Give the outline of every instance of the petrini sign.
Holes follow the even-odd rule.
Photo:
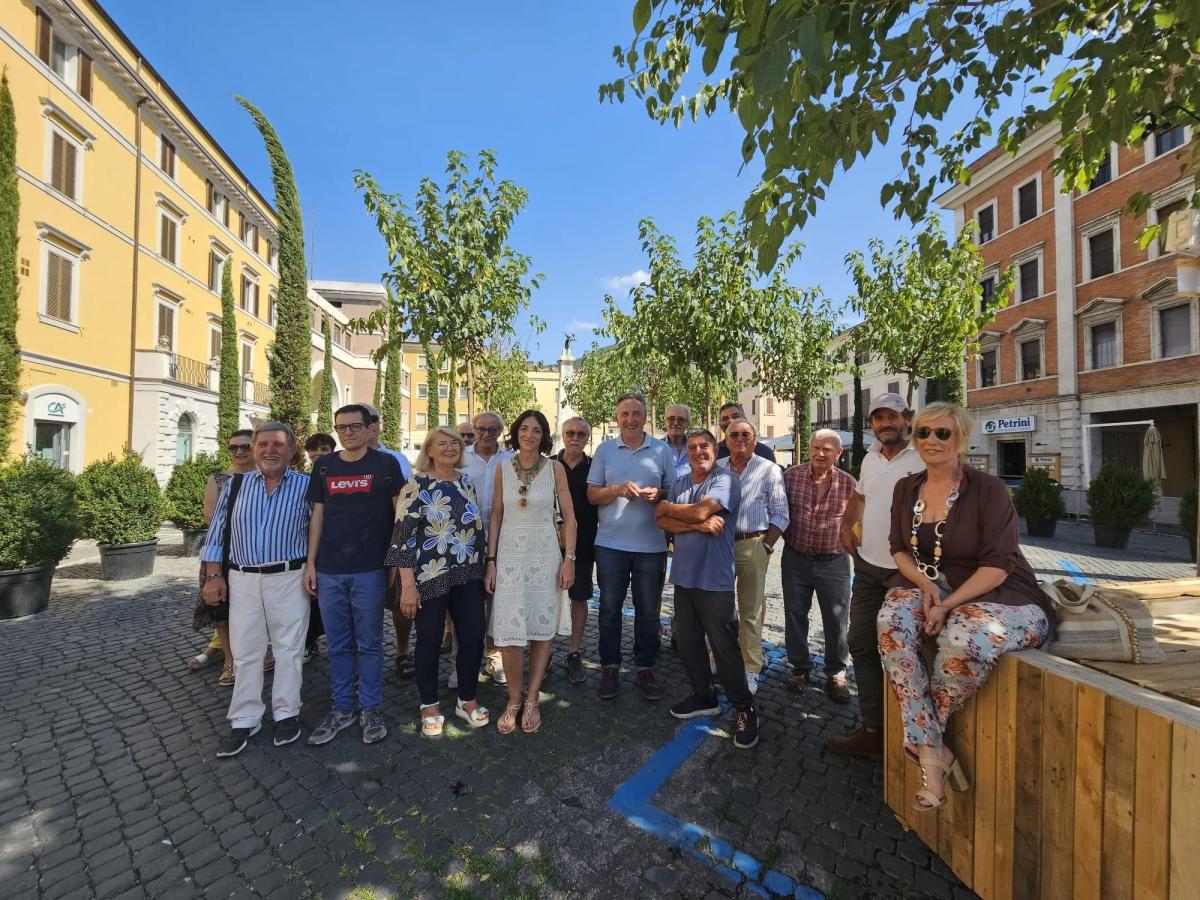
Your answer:
[[[982,424],[983,434],[990,435],[1033,432],[1036,426],[1036,419],[1034,415],[1005,418],[993,418],[984,420]]]

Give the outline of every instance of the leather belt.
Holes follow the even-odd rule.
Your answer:
[[[759,531],[755,531],[736,534],[735,541],[741,541],[755,538],[763,536],[767,534],[767,530],[761,530]]]
[[[307,563],[307,557],[291,560],[291,561],[262,566],[240,566],[230,563],[230,569],[249,574],[275,574],[299,569]]]

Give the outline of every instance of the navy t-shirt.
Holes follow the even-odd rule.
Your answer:
[[[321,457],[313,465],[307,496],[307,501],[324,504],[322,529],[317,551],[316,570],[326,574],[349,574],[381,569],[390,543],[395,517],[395,499],[405,484],[398,462],[388,454],[370,448],[358,461],[346,462],[338,451]]]

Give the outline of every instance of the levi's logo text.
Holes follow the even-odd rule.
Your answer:
[[[370,493],[373,478],[373,474],[363,474],[348,476],[326,476],[326,487],[328,495],[359,493]]]

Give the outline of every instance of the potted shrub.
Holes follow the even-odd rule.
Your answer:
[[[176,465],[165,489],[165,496],[168,506],[167,516],[183,533],[183,552],[185,556],[197,556],[202,548],[208,525],[203,514],[203,502],[206,486],[211,475],[221,471],[220,461],[214,455],[199,453],[191,459]]]
[[[52,579],[56,566],[67,554],[77,535],[78,525],[75,497],[75,479],[70,473],[30,454],[0,467],[0,619],[29,615],[42,611],[48,606]]]
[[[1025,519],[1027,532],[1031,536],[1052,538],[1055,533],[1057,521],[1066,511],[1062,487],[1050,477],[1049,472],[1042,468],[1026,468],[1020,484],[1012,491],[1012,498],[1016,511]]]
[[[1194,563],[1197,559],[1197,526],[1198,504],[1200,500],[1200,488],[1193,486],[1182,496],[1179,508],[1179,522],[1190,553],[1190,558]]]
[[[147,576],[152,573],[158,540],[156,534],[166,514],[166,503],[153,472],[142,463],[140,456],[127,451],[123,457],[111,456],[88,465],[77,479],[77,498],[82,536],[94,539],[99,543],[102,577],[108,580],[123,580]]]
[[[1153,483],[1128,465],[1107,461],[1087,489],[1087,496],[1094,533],[1095,545],[1102,547],[1126,548],[1130,532],[1134,527],[1145,524],[1156,503],[1156,493]]]

